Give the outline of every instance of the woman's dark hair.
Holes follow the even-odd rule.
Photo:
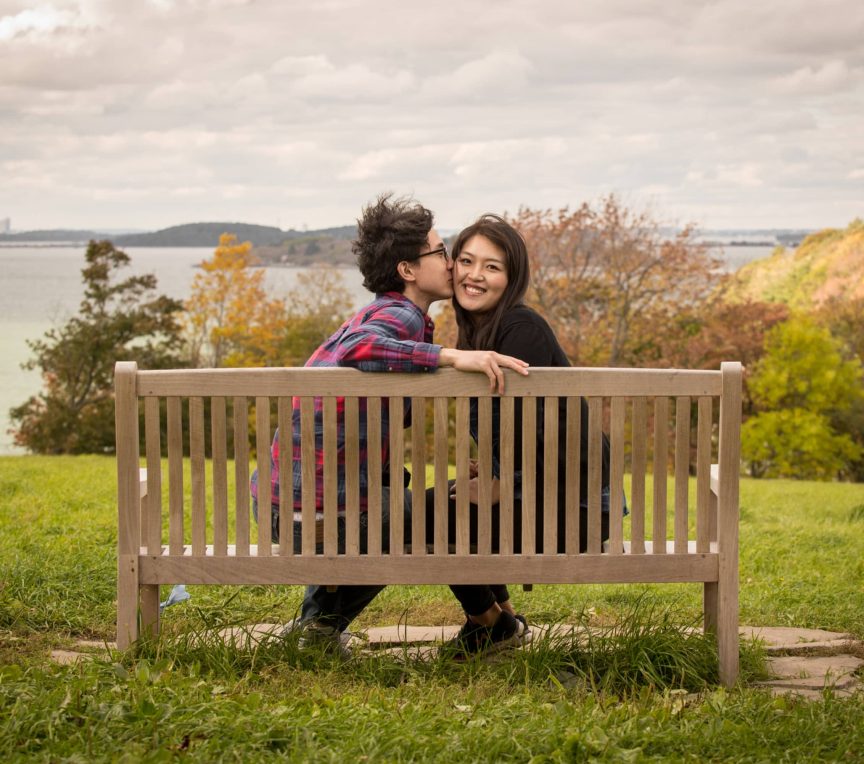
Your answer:
[[[458,328],[457,349],[492,350],[501,321],[506,312],[515,306],[523,304],[530,277],[530,268],[526,244],[520,233],[499,215],[486,214],[460,232],[452,248],[453,260],[457,260],[464,245],[474,236],[483,236],[504,252],[508,282],[502,297],[494,308],[484,313],[470,312],[461,307],[454,295],[453,302]]]
[[[358,221],[357,237],[352,243],[352,251],[356,257],[357,265],[364,278],[363,286],[375,294],[390,291],[403,292],[406,285],[396,270],[399,262],[416,260],[426,242],[434,221],[432,212],[410,198],[393,198],[391,193],[379,195],[375,202],[364,208],[362,217]]]

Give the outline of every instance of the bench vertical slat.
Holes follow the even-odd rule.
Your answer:
[[[667,519],[667,472],[668,450],[668,426],[669,402],[667,397],[656,397],[654,407],[654,469],[653,534],[653,554],[666,554]]]
[[[359,402],[358,397],[345,397],[345,465],[346,511],[345,523],[346,529],[346,555],[356,556],[360,554],[360,516],[359,493]]]
[[[389,400],[390,445],[389,453],[390,489],[389,505],[390,519],[389,525],[390,539],[389,546],[391,555],[404,555],[404,484],[403,480],[405,459],[404,458],[404,398],[399,396],[391,396]]]
[[[733,686],[738,676],[739,664],[739,639],[738,635],[739,593],[738,548],[739,524],[739,485],[742,369],[740,363],[721,363],[722,392],[720,412],[718,535],[719,569],[717,587],[717,619],[716,628],[718,647],[720,680],[728,687]]]
[[[280,556],[289,556],[294,553],[293,542],[293,445],[291,437],[292,431],[292,399],[281,395],[277,402],[277,424],[280,443],[278,462],[279,488],[279,529],[278,540]],[[283,447],[283,443],[292,443],[292,447]],[[287,442],[282,440],[288,438]]]
[[[449,500],[448,467],[449,456],[448,437],[449,422],[448,399],[439,397],[434,399],[433,423],[434,431],[434,554],[443,556],[448,550],[448,508]]]
[[[689,482],[691,401],[689,397],[681,396],[676,398],[675,476],[674,554],[686,554],[688,550],[689,528]]]
[[[337,453],[337,400],[332,396],[323,398],[323,475],[324,555],[336,555],[338,551],[338,526],[337,477],[338,464]]]
[[[412,495],[411,554],[416,555],[426,555],[426,521],[425,502],[426,480],[426,399],[422,397],[414,397],[411,402],[411,435]]]
[[[566,516],[566,531],[565,550],[567,554],[578,554],[580,547],[580,513],[581,467],[581,397],[569,396],[567,400],[566,439],[567,459],[567,478],[565,494]]]
[[[478,554],[485,555],[491,554],[492,546],[492,513],[491,488],[493,475],[492,470],[492,398],[485,397],[478,399],[478,475],[479,490],[477,544]]]
[[[182,410],[180,397],[172,396],[167,399],[168,430],[167,428],[169,473],[169,549],[171,555],[179,555],[183,553],[184,536],[183,457],[182,426]]]
[[[523,398],[522,403],[522,503],[521,555],[533,555],[536,551],[536,514],[537,510],[536,493],[536,398]]]
[[[589,416],[588,492],[587,545],[586,549],[589,554],[600,554],[602,549],[602,532],[601,503],[602,481],[602,411],[603,399],[599,397],[592,397],[588,399]]]
[[[510,397],[505,397],[500,400],[499,436],[498,440],[500,465],[500,488],[501,498],[499,504],[499,549],[502,554],[512,554],[514,547],[513,531],[514,511],[513,491],[514,481],[514,399]]]
[[[382,441],[382,433],[381,416],[382,402],[380,397],[369,397],[366,401],[367,409],[366,413],[367,425],[367,445],[368,493],[367,502],[368,555],[381,555],[382,549],[382,495],[381,491],[382,457],[381,447]]]
[[[559,405],[557,397],[544,397],[544,478],[543,521],[544,532],[543,547],[544,554],[556,554],[558,549],[558,461],[558,417]]]
[[[314,398],[308,397],[300,398],[301,420],[301,524],[302,528],[301,545],[301,555],[306,556],[312,556],[316,554],[316,471]]]
[[[227,555],[228,531],[227,463],[226,412],[226,401],[224,397],[212,397],[210,402],[211,422],[211,443],[213,499],[213,550],[214,556],[223,556]]]
[[[124,650],[139,638],[138,620],[139,602],[139,559],[141,540],[141,527],[139,455],[139,416],[136,383],[137,365],[133,362],[121,362],[115,365],[115,425],[117,453],[118,526],[117,549],[118,557],[117,578],[117,645],[120,650]]]
[[[610,456],[609,553],[614,555],[623,553],[623,490],[624,456],[625,400],[620,397],[612,397],[611,402]]]
[[[710,469],[711,465],[711,442],[713,407],[712,397],[700,397],[698,401],[697,448],[697,495],[696,530],[697,552],[702,553],[710,552],[709,522],[709,507],[711,499]]]
[[[250,556],[250,546],[249,467],[248,399],[244,396],[234,396],[233,401],[233,424],[234,446],[235,476],[235,555],[240,556]]]
[[[456,401],[456,418],[455,422],[456,452],[456,525],[455,543],[457,555],[467,555],[470,550],[469,464],[470,448],[469,415],[469,400],[464,397],[458,397]]]
[[[206,501],[204,413],[204,402],[201,396],[192,396],[189,401],[190,462],[191,470],[191,538],[192,554],[196,556],[203,556],[206,548]]]
[[[161,466],[160,402],[158,397],[147,397],[145,401],[145,444],[147,468],[147,495],[145,499],[145,511],[142,515],[141,538],[149,554],[156,555],[161,553],[162,493]]]
[[[633,397],[632,406],[632,427],[631,436],[632,444],[631,448],[632,460],[631,468],[632,472],[631,483],[631,554],[645,554],[645,515],[647,448],[647,403],[645,397]]]
[[[255,398],[256,418],[256,451],[258,474],[258,534],[257,555],[267,557],[272,556],[272,496],[270,438],[270,404],[269,397],[259,396]]]

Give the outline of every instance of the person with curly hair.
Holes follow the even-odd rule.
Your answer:
[[[453,297],[452,263],[443,241],[433,227],[433,213],[415,201],[384,194],[364,209],[352,247],[366,287],[376,298],[350,318],[314,352],[305,365],[316,367],[353,367],[364,371],[430,373],[443,366],[486,374],[491,388],[503,392],[505,367],[527,375],[527,363],[491,350],[462,350],[447,348],[433,342],[434,325],[427,312],[432,302]],[[315,585],[306,588],[299,621],[290,627],[302,629],[300,646],[317,645],[347,657],[343,636],[349,624],[384,587],[376,585],[339,586],[334,589]],[[380,442],[371,443],[366,440],[366,400],[360,399],[360,553],[367,551],[368,523],[368,465],[366,459],[369,449],[379,449],[383,465],[389,464],[389,408],[382,405]],[[295,401],[292,417],[293,481],[293,539],[296,553],[301,550],[302,530],[301,511],[300,420],[299,402]],[[337,399],[337,472],[338,540],[340,551],[345,547],[345,484],[343,399]],[[389,484],[382,492],[382,540],[385,551],[389,549],[390,491],[404,490],[406,540],[410,538],[411,498],[402,475],[385,477]],[[323,442],[323,402],[315,398],[316,467],[315,492],[318,518],[323,517],[323,458],[318,446]],[[279,434],[277,430],[271,449],[272,540],[279,541]],[[257,470],[252,479],[253,511],[257,520]]]

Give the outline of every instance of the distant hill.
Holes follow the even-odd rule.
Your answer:
[[[833,297],[841,297],[849,299],[864,298],[864,220],[856,219],[845,229],[826,229],[807,236],[795,250],[777,247],[769,257],[749,263],[736,272],[726,290],[726,298],[736,303],[746,299],[784,303],[795,309],[810,309]]]
[[[87,230],[57,229],[43,230],[13,233],[6,233],[0,234],[0,243],[26,243],[31,242],[72,243],[88,242],[92,239],[102,239],[106,236],[98,232]]]
[[[293,240],[320,237],[349,241],[356,235],[356,226],[352,225],[307,231],[284,230],[274,227],[232,222],[203,222],[175,226],[148,233],[109,233],[91,230],[56,229],[0,234],[0,243],[24,243],[33,242],[57,244],[68,243],[85,243],[91,240],[111,239],[119,247],[215,247],[223,233],[232,233],[241,241],[249,241],[256,247],[278,246]]]

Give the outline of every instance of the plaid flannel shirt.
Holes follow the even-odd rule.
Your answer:
[[[400,293],[390,292],[377,295],[375,300],[346,321],[306,362],[306,367],[353,367],[364,371],[429,372],[436,370],[441,346],[432,343],[434,323],[419,307]],[[369,444],[366,433],[366,399],[359,399],[360,509],[366,511],[368,486],[368,448],[380,447],[382,467],[389,462],[389,412],[386,398],[382,399],[381,443]],[[345,445],[344,398],[337,398],[337,504],[340,512],[345,512]],[[316,473],[315,495],[317,512],[323,509],[323,398],[314,398]],[[301,506],[300,419],[299,398],[292,401],[293,501],[295,512],[299,512]],[[279,434],[277,430],[271,448],[271,495],[274,508],[279,505]],[[258,500],[257,469],[251,479],[252,495]],[[406,399],[405,418],[404,427],[410,414],[410,401]],[[396,479],[400,484],[402,479],[400,474]]]

